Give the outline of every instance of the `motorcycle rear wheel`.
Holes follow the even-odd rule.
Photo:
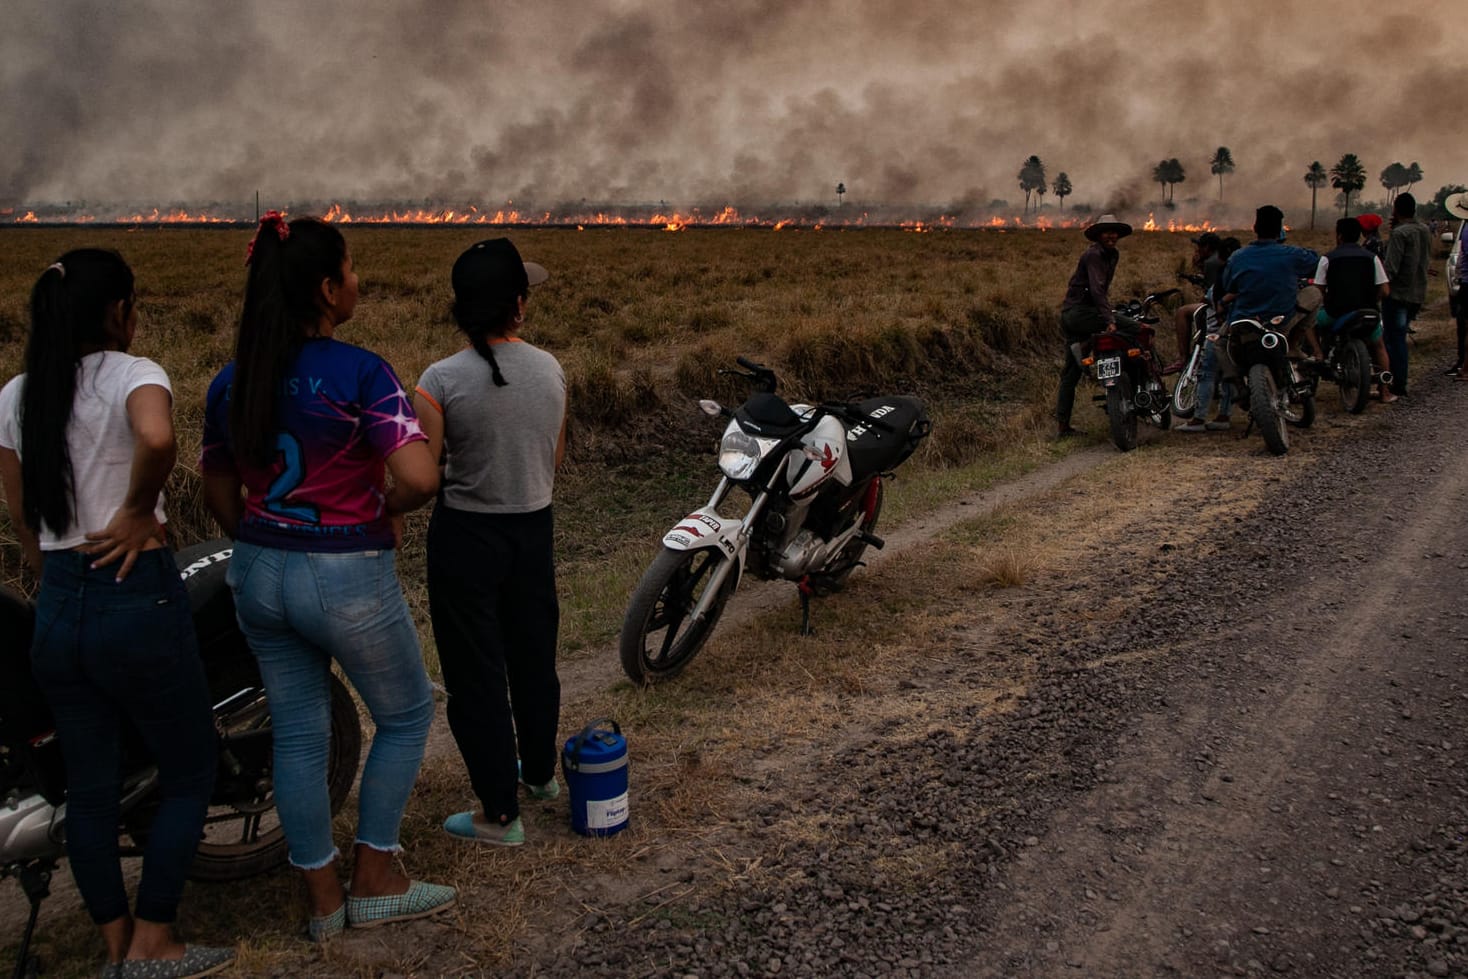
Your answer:
[[[1369,401],[1371,392],[1372,364],[1365,344],[1356,338],[1346,341],[1340,352],[1337,370],[1340,395],[1343,409],[1351,414],[1358,414],[1364,411]]]
[[[1119,450],[1125,452],[1133,450],[1137,444],[1137,415],[1133,402],[1133,383],[1129,376],[1122,374],[1117,380],[1116,384],[1106,390],[1106,407],[1112,440]]]
[[[207,812],[203,835],[190,871],[191,879],[205,881],[230,881],[257,875],[285,863],[288,845],[276,814],[273,785],[269,785],[273,763],[272,752],[254,753],[265,767],[258,773],[263,784],[260,794],[254,799],[237,798],[225,804],[213,804]],[[355,701],[340,677],[330,676],[331,741],[328,759],[328,787],[332,814],[339,812],[355,782],[361,751],[361,724]],[[264,730],[264,738],[269,736],[270,714],[242,710],[230,714],[224,736],[241,737]],[[130,833],[141,847],[146,837],[146,831]]]
[[[621,664],[627,676],[635,682],[649,684],[673,678],[682,671],[702,647],[716,625],[737,582],[733,568],[701,621],[690,623],[687,618],[697,604],[717,568],[730,559],[714,547],[680,552],[665,547],[648,568],[633,594],[624,621],[619,647]]]
[[[1288,453],[1288,434],[1278,404],[1279,392],[1272,373],[1266,364],[1256,364],[1248,371],[1249,412],[1254,423],[1259,429],[1270,452],[1276,456]]]

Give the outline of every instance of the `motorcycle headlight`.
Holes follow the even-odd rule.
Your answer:
[[[780,440],[754,436],[745,432],[735,423],[731,423],[724,433],[720,446],[719,465],[722,472],[733,480],[745,480],[751,476],[767,453],[779,444]]]

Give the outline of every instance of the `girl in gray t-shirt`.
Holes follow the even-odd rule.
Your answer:
[[[522,261],[512,242],[503,238],[476,243],[453,266],[454,318],[471,347],[431,365],[420,378],[414,404],[434,455],[442,459],[444,475],[428,532],[427,564],[431,619],[448,696],[447,715],[479,806],[447,817],[443,829],[459,839],[510,846],[525,842],[517,795],[521,783],[537,799],[555,799],[560,790],[555,774],[560,691],[555,662],[559,612],[555,589],[551,503],[554,473],[565,452],[566,380],[556,358],[519,338],[530,287],[548,278],[544,267]]]

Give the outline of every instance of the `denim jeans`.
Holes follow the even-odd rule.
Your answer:
[[[1194,418],[1200,421],[1204,420],[1217,383],[1219,394],[1219,417],[1225,417],[1231,414],[1233,395],[1233,388],[1230,382],[1221,378],[1220,374],[1216,342],[1212,340],[1205,340],[1205,346],[1200,367]]]
[[[334,553],[290,551],[237,542],[226,577],[235,597],[237,621],[258,661],[273,720],[275,804],[287,839],[291,864],[302,869],[320,869],[335,860],[328,781],[331,661],[336,660],[366,706],[376,729],[361,778],[357,842],[381,851],[398,852],[398,827],[421,764],[434,707],[414,625],[395,574],[393,550]]]
[[[1416,304],[1403,303],[1388,295],[1382,302],[1383,335],[1393,379],[1391,389],[1398,394],[1406,393],[1408,381],[1408,329],[1419,310]]]
[[[33,674],[52,710],[67,769],[66,846],[73,877],[94,922],[101,924],[126,916],[128,905],[119,858],[120,794],[126,720],[137,730],[159,774],[158,807],[150,825],[136,901],[136,916],[151,922],[172,923],[196,851],[217,770],[217,746],[208,687],[195,636],[188,599],[170,551],[163,549],[143,552],[124,582],[115,582],[117,564],[89,571],[90,556],[70,551],[46,553],[31,652]]]

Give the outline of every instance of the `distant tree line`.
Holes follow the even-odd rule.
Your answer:
[[[1349,216],[1353,196],[1363,190],[1368,179],[1365,166],[1356,154],[1346,153],[1329,170],[1319,161],[1312,161],[1302,178],[1311,191],[1311,229],[1316,225],[1318,191],[1328,184],[1340,192],[1336,199],[1343,216]],[[1065,198],[1074,192],[1068,173],[1059,172],[1052,185],[1047,179],[1046,165],[1038,155],[1031,155],[1023,161],[1017,175],[1021,191],[1025,194],[1024,213],[1041,210],[1045,193],[1054,192],[1062,207]],[[1177,157],[1162,159],[1151,168],[1151,180],[1160,186],[1160,202],[1162,206],[1174,206],[1175,186],[1187,180],[1186,169]],[[1425,178],[1420,165],[1415,161],[1406,165],[1395,161],[1380,172],[1379,179],[1388,192],[1388,202],[1392,201],[1403,188],[1409,188]],[[1210,173],[1219,179],[1218,199],[1223,201],[1225,189],[1224,178],[1236,171],[1236,164],[1229,146],[1219,146],[1208,161]],[[1444,187],[1435,195],[1433,215],[1442,210],[1442,200],[1460,190]]]

